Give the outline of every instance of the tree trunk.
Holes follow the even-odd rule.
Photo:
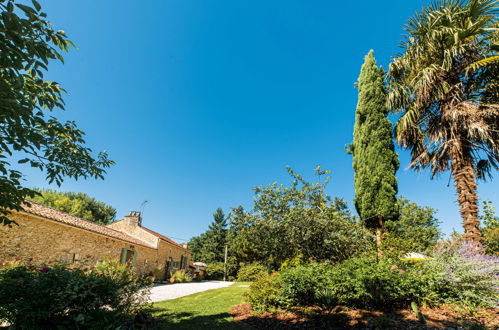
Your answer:
[[[481,246],[481,234],[479,230],[479,226],[480,222],[478,218],[477,187],[475,172],[471,159],[463,159],[463,157],[453,157],[451,167],[457,193],[459,206],[464,228],[464,239],[470,242],[477,247]]]

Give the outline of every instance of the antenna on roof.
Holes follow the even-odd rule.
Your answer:
[[[149,202],[148,200],[144,200],[141,204],[140,208],[141,212],[140,210],[141,214],[140,212],[142,219],[143,217],[144,211],[146,204],[150,203]]]

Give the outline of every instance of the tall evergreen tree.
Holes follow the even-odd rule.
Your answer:
[[[355,207],[361,219],[367,227],[376,232],[377,244],[381,245],[381,234],[385,221],[395,221],[399,215],[396,197],[398,191],[396,173],[399,167],[398,155],[394,150],[394,145],[392,135],[392,125],[387,117],[388,111],[386,104],[386,92],[384,84],[384,73],[382,68],[378,68],[372,49],[365,58],[357,84],[358,90],[358,100],[354,130],[354,140],[350,147],[350,151],[353,156],[353,167],[355,172],[354,183],[356,196],[355,201]]]
[[[193,254],[192,258],[206,263],[220,262],[224,261],[224,249],[227,238],[227,220],[222,209],[219,207],[213,215],[213,221],[206,232],[197,237],[192,238],[189,244]]]

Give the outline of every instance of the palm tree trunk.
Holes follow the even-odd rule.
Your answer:
[[[452,172],[458,197],[458,201],[460,209],[460,213],[463,221],[464,233],[464,239],[470,242],[477,247],[481,246],[481,234],[479,230],[478,207],[477,185],[476,181],[475,170],[473,166],[471,158],[463,159],[465,157],[453,157],[451,167]]]

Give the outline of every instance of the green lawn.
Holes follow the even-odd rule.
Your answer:
[[[226,330],[235,329],[250,329],[240,323],[234,322],[231,315],[228,312],[232,306],[243,302],[243,293],[249,288],[245,287],[236,287],[245,283],[237,283],[235,286],[219,289],[210,290],[171,300],[160,302],[154,304],[154,314],[156,319],[158,319],[158,329],[222,329]]]

